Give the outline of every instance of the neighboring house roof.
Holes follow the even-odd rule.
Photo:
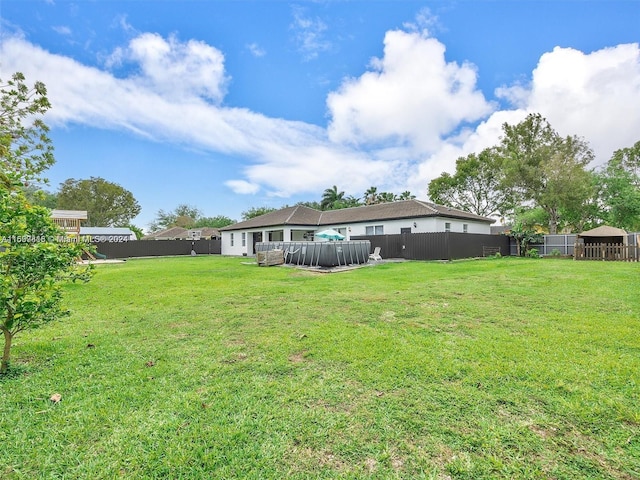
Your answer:
[[[150,234],[144,237],[144,239],[152,239],[173,238],[179,238],[186,237],[187,229],[180,227],[171,227],[171,228]]]
[[[220,233],[218,229],[216,228],[208,227],[205,227],[201,228],[195,228],[191,230],[200,230],[201,232],[201,236],[206,237],[210,237],[214,236],[216,237],[220,237]]]
[[[410,218],[437,217],[445,217],[471,220],[489,223],[496,222],[493,219],[472,214],[464,211],[414,199],[410,200],[385,203],[373,205],[326,211],[320,211],[300,205],[279,210],[222,228],[221,231],[226,231],[285,225],[295,225],[315,227],[322,226]]]
[[[207,227],[187,229],[180,227],[171,227],[171,228],[150,234],[143,238],[148,240],[155,239],[189,239],[191,238],[189,234],[190,231],[201,231],[201,236],[204,237],[220,236],[219,230],[215,228]]]
[[[83,235],[132,235],[136,235],[129,228],[123,227],[80,227],[80,234]]]
[[[608,226],[601,226],[581,233],[577,236],[596,237],[605,237],[626,236],[628,233],[624,230],[619,228]]]

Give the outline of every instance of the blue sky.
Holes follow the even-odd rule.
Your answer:
[[[324,189],[334,185],[358,197],[370,186],[398,193],[408,190],[425,200],[428,182],[445,171],[454,172],[455,159],[497,143],[503,122],[517,123],[529,112],[540,112],[562,135],[581,135],[597,153],[594,167],[607,161],[615,149],[631,146],[640,139],[640,13],[639,1],[284,1],[170,1],[2,0],[0,7],[0,78],[21,70],[29,81],[44,81],[54,108],[46,116],[56,150],[56,164],[48,173],[51,191],[68,178],[102,177],[128,188],[142,205],[142,212],[133,222],[145,228],[159,209],[170,210],[182,202],[197,206],[206,216],[225,215],[239,220],[241,212],[253,206],[281,206],[303,200],[319,200]]]

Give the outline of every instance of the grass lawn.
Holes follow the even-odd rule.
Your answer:
[[[640,479],[640,264],[506,258],[448,263],[411,262],[379,265],[337,274],[316,274],[289,268],[263,268],[247,264],[248,258],[196,257],[131,260],[124,264],[100,265],[91,284],[67,286],[67,301],[73,315],[39,330],[20,333],[14,341],[12,374],[0,379],[0,479],[218,478],[396,478],[481,479],[485,478]],[[49,400],[56,392],[63,398],[58,404]]]

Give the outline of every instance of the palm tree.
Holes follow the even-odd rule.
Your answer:
[[[367,190],[365,191],[365,195],[364,199],[366,205],[372,205],[378,203],[378,199],[377,188],[378,187],[372,186]]]
[[[335,204],[341,201],[344,197],[345,192],[343,191],[339,192],[337,186],[334,186],[325,190],[320,204],[322,210],[328,210],[333,209]]]
[[[396,195],[391,192],[381,192],[378,196],[378,202],[376,203],[390,203],[396,201]]]
[[[417,197],[414,195],[412,195],[410,191],[403,191],[398,197],[397,195],[397,200],[407,200],[414,199]]]

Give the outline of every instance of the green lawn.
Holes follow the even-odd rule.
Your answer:
[[[217,256],[131,260],[123,264],[99,266],[91,283],[66,288],[72,317],[16,337],[11,375],[0,379],[0,479],[207,478],[395,478],[480,479],[485,478],[640,479],[640,264],[506,258],[448,263],[407,262],[378,265],[344,273],[316,274],[289,268],[260,268],[244,259]],[[63,397],[58,404],[48,400],[57,392]]]

